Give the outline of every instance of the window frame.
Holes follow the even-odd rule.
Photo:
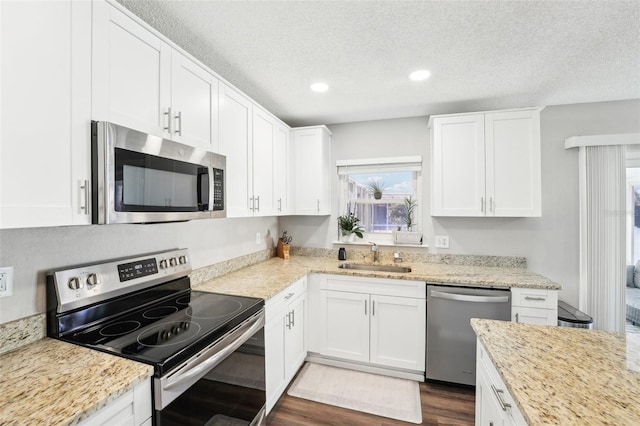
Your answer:
[[[408,156],[406,157],[391,157],[368,159],[340,160],[336,162],[336,166],[338,177],[338,204],[339,208],[338,215],[346,214],[349,203],[355,200],[349,199],[349,184],[348,175],[358,173],[376,173],[400,171],[413,173],[414,197],[418,202],[414,216],[414,225],[412,230],[416,232],[422,232],[422,210],[424,201],[422,187],[422,156]],[[356,244],[366,244],[370,242],[386,245],[394,245],[392,230],[383,232],[365,232],[362,239],[357,238]],[[383,204],[388,205],[390,200],[359,199],[361,204]],[[336,225],[338,240],[341,235]]]

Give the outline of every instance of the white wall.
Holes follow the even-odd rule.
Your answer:
[[[46,311],[45,271],[63,267],[176,248],[188,248],[193,266],[197,268],[232,258],[273,247],[273,239],[277,237],[277,218],[218,219],[197,220],[188,222],[144,225],[102,225],[0,230],[0,266],[14,266],[14,296],[0,299],[0,324]],[[256,232],[261,234],[261,244],[256,244]]]
[[[427,125],[428,117],[422,117],[329,125],[333,133],[332,146],[332,161],[348,159],[419,154],[423,156],[423,169],[422,224],[426,242],[433,248],[434,235],[450,235],[450,249],[428,249],[434,253],[522,256],[527,258],[528,268],[563,285],[560,297],[572,304],[578,304],[579,239],[578,170],[577,150],[564,150],[564,138],[577,135],[606,134],[640,132],[640,100],[622,101],[546,107],[541,114],[542,166],[542,218],[432,218],[429,213],[429,137]],[[331,241],[336,240],[336,219],[339,213],[337,203],[333,203],[332,217],[316,218],[293,217],[280,219],[280,228],[294,235],[299,245],[311,247],[332,247]],[[337,177],[334,173],[333,184],[334,195],[337,185]]]

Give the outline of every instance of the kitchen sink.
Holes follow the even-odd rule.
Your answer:
[[[412,271],[410,267],[389,265],[377,265],[365,264],[347,263],[339,264],[339,268],[343,269],[362,270],[376,271],[387,272],[404,273],[408,273]]]

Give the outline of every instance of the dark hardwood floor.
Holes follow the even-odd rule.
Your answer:
[[[272,426],[318,426],[322,425],[379,426],[412,425],[409,423],[386,418],[288,396],[285,392],[267,418],[267,425]],[[420,392],[422,407],[422,425],[454,425],[459,426],[474,425],[475,403],[475,388],[453,386],[429,382],[420,384]]]

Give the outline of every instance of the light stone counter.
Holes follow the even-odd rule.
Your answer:
[[[153,367],[72,344],[48,338],[45,338],[0,356],[0,424],[4,426],[15,425],[73,425],[88,417],[153,374]]]
[[[640,342],[626,338],[624,334],[590,330],[549,326],[542,326],[491,320],[472,319],[471,324],[524,417],[530,425],[560,424],[565,425],[640,425]]]
[[[340,261],[320,256],[292,256],[288,261],[276,257],[203,282],[198,282],[192,276],[192,285],[195,290],[214,292],[269,299],[307,273],[318,273],[348,275],[365,277],[415,280],[433,283],[453,283],[461,285],[488,287],[519,287],[559,289],[560,285],[544,277],[521,268],[513,268],[443,264],[415,262],[398,264],[413,268],[411,273],[395,273],[360,270],[347,270],[338,268]]]

